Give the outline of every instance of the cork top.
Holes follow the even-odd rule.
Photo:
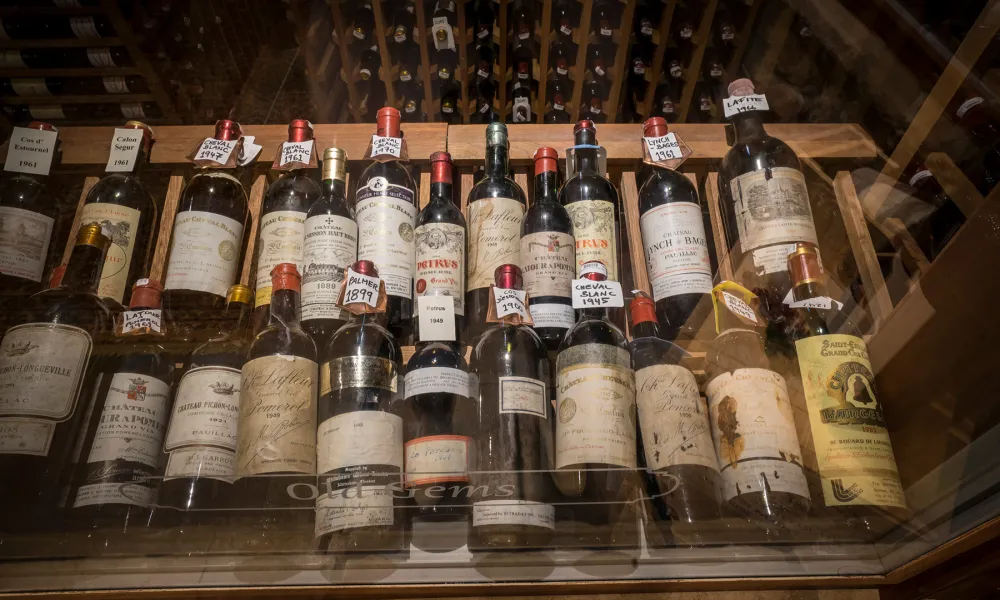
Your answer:
[[[430,155],[431,167],[432,183],[453,183],[452,166],[452,160],[450,154],[446,152],[436,152]]]
[[[633,327],[641,323],[648,322],[658,323],[655,310],[655,303],[652,298],[640,291],[636,295],[630,303],[630,307],[631,323]]]
[[[379,273],[374,263],[369,260],[358,260],[350,268],[357,273],[373,277],[379,277]]]
[[[400,137],[400,122],[401,116],[399,110],[391,106],[387,106],[377,110],[377,134],[382,137]]]
[[[235,284],[229,288],[226,299],[227,303],[232,303],[236,302],[249,305],[253,303],[254,293],[252,289],[247,286],[239,284]]]
[[[500,145],[507,146],[509,145],[507,128],[505,124],[500,122],[493,122],[488,125],[486,131],[486,139],[487,145],[492,146]]]
[[[581,268],[580,273],[580,277],[594,281],[603,281],[607,280],[608,270],[604,263],[600,261],[587,261]]]
[[[28,128],[49,131],[53,131],[57,132],[59,130],[51,124],[39,121],[32,121],[28,126]]]
[[[731,82],[728,87],[729,96],[746,96],[754,94],[755,89],[752,81],[747,78],[740,78]]]
[[[786,257],[793,286],[822,281],[823,271],[816,245],[801,242],[796,244],[795,250]]]
[[[322,175],[322,180],[335,180],[345,182],[347,169],[347,152],[341,148],[331,147],[324,150],[323,156]]]
[[[77,245],[84,244],[94,246],[100,248],[105,251],[110,247],[110,237],[104,233],[100,224],[92,223],[93,224],[83,225],[78,232],[76,243]]]

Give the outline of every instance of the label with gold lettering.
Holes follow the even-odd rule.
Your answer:
[[[275,211],[262,215],[260,223],[260,233],[258,238],[255,307],[270,304],[272,290],[271,279],[271,270],[280,263],[295,263],[301,275],[304,250],[304,242],[306,213],[297,211]]]
[[[576,251],[576,276],[580,277],[580,270],[587,261],[598,261],[604,263],[608,270],[608,281],[618,281],[617,262],[618,257],[617,234],[613,203],[605,200],[586,200],[569,203],[566,207],[573,222]]]
[[[320,396],[346,388],[377,388],[392,392],[397,392],[398,369],[396,363],[388,359],[368,356],[349,356],[333,359],[323,364],[320,370],[320,384],[319,388]]]
[[[865,343],[859,337],[838,334],[809,337],[795,341],[802,382],[826,505],[831,506],[854,505],[874,505],[907,508],[881,406],[875,393],[874,379]]]
[[[467,209],[469,238],[467,274],[468,290],[487,288],[494,283],[494,270],[504,264],[520,264],[520,231],[524,215],[525,207],[521,202],[508,198],[490,198],[476,200],[470,203]]]
[[[112,241],[107,253],[97,294],[103,298],[112,298],[119,303],[123,301],[128,281],[128,275],[136,242],[136,235],[141,215],[140,211],[129,207],[101,202],[85,204],[81,217],[81,226],[98,223]],[[139,242],[146,243],[146,239]]]
[[[305,358],[283,355],[271,355],[250,360],[242,367],[241,396],[236,454],[237,477],[276,472],[315,474],[316,460],[316,421],[317,363]]]
[[[212,212],[192,211],[180,211],[176,217],[172,234],[171,247],[164,283],[165,290],[181,289],[202,291],[224,297],[236,278],[242,242],[243,224],[233,219]]]
[[[415,281],[415,297],[437,295],[448,296],[454,298],[455,314],[464,316],[464,292],[465,270],[464,259],[466,247],[465,238],[465,229],[461,226],[448,223],[430,223],[417,227],[415,231],[416,256]],[[419,298],[416,302],[416,309],[419,314]]]
[[[563,350],[557,357],[556,469],[587,463],[603,464],[629,468],[636,468],[636,420],[635,383],[628,352],[621,348],[603,344],[583,344]]]
[[[657,470],[677,465],[699,465],[718,471],[718,463],[712,438],[706,402],[700,395],[697,382],[692,372],[682,366],[664,364],[647,367],[636,371],[636,398],[640,426],[647,463],[650,468]]]

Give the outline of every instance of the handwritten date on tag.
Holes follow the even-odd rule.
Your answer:
[[[644,137],[645,142],[651,158],[654,162],[669,160],[680,159],[684,157],[679,143],[674,133],[670,132],[663,136],[655,137]]]
[[[577,279],[572,281],[572,303],[574,309],[606,307],[624,307],[624,300],[621,283],[613,281],[594,281],[587,279]]]
[[[509,315],[517,314],[524,319],[530,318],[526,305],[526,292],[521,290],[498,288],[494,288],[495,305],[497,319]]]
[[[49,174],[55,150],[58,135],[56,131],[41,130],[21,127],[15,127],[12,132],[7,156],[3,170],[7,171],[43,175]]]
[[[402,148],[402,139],[394,137],[385,137],[374,135],[372,137],[372,148],[371,155],[372,157],[389,155],[397,158],[401,158]]]
[[[121,333],[125,334],[136,331],[141,332],[151,332],[160,333],[162,316],[160,308],[150,310],[127,310],[122,313],[121,322]]]
[[[134,169],[140,147],[143,141],[144,133],[143,129],[131,129],[115,128],[108,161],[106,167],[106,172],[130,172]]]
[[[281,147],[278,162],[278,166],[283,167],[293,164],[310,164],[312,156],[314,144],[314,139],[301,142],[284,142]]]
[[[206,138],[200,146],[193,159],[194,162],[203,161],[210,161],[222,165],[226,164],[238,144],[238,140],[220,140],[213,138]]]
[[[347,279],[344,287],[343,304],[363,303],[374,308],[378,306],[380,279],[378,278],[358,273],[349,268],[347,271]]]
[[[759,322],[754,310],[747,302],[736,296],[727,292],[723,291],[722,296],[723,301],[727,308],[735,314],[755,324]]]
[[[756,111],[767,111],[769,108],[765,95],[759,94],[758,95],[734,96],[724,99],[724,114],[727,119],[735,115],[747,112]]]
[[[816,297],[798,301],[794,301],[788,304],[792,308],[811,308],[828,310],[832,308],[836,308],[836,310],[842,310],[844,304],[828,297]]]

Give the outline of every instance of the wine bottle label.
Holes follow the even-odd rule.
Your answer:
[[[805,242],[818,245],[817,237],[804,176],[798,169],[786,167],[776,167],[769,170],[754,171],[737,176],[731,182],[731,194],[734,201],[737,227],[743,249],[747,251],[774,244],[784,243]]]
[[[571,283],[576,274],[574,238],[570,234],[550,231],[528,234],[520,239],[520,262],[522,269],[524,290],[533,298],[551,296],[567,298],[571,297]]]
[[[189,210],[177,213],[172,236],[170,252],[163,289],[171,290],[180,289],[207,292],[224,298],[229,288],[237,278],[243,233],[243,224],[235,220],[213,212]]]
[[[48,96],[52,95],[45,83],[45,78],[11,78],[9,81],[16,95],[21,96]]]
[[[106,76],[102,78],[103,85],[107,93],[112,94],[126,94],[130,92],[126,80],[124,76]]]
[[[801,460],[801,451],[795,428],[785,381],[780,375],[770,370],[755,368],[744,368],[717,376],[706,387],[712,430],[723,483],[723,495],[727,501],[741,494],[760,492],[767,486],[770,491],[791,493],[807,498],[809,494]]]
[[[344,282],[344,273],[357,259],[358,226],[351,218],[335,215],[318,215],[306,219],[305,224],[303,268],[301,290],[301,320],[324,319],[340,319],[344,317],[343,312],[336,304]]]
[[[777,244],[756,249],[752,251],[752,258],[755,270],[758,275],[762,275],[784,271],[788,269],[787,265],[788,255],[795,251],[796,244],[792,243],[788,244]]]
[[[184,374],[178,386],[164,445],[165,452],[186,446],[199,445],[210,445],[232,450],[236,448],[241,386],[241,370],[228,367],[207,366],[193,368]]]
[[[27,68],[22,59],[20,50],[2,50],[0,53],[0,67],[14,69],[22,69]]]
[[[170,398],[170,385],[150,375],[130,372],[120,372],[113,375],[100,417],[100,421],[91,445],[86,463],[121,461],[141,464],[154,469],[158,466],[168,417],[168,405]]]
[[[147,483],[108,482],[82,485],[78,490],[72,507],[77,508],[87,506],[106,504],[124,504],[145,507],[151,506],[155,501],[157,492],[155,487]]]
[[[49,244],[54,223],[54,219],[36,212],[12,207],[0,206],[0,273],[10,276],[22,278],[37,282],[42,280]]]
[[[316,464],[316,418],[317,364],[306,358],[284,355],[271,355],[250,360],[242,367],[241,394],[236,454],[237,477],[278,472],[314,474]]]
[[[318,433],[318,458],[320,477],[320,488],[324,493],[318,498],[315,531],[317,536],[334,531],[369,526],[390,526],[394,524],[393,499],[389,486],[401,484],[404,462],[403,439],[404,429],[402,420],[399,416],[383,411],[355,411],[335,416],[321,423]]]
[[[397,389],[398,370],[395,362],[384,358],[368,356],[348,356],[331,360],[323,364],[320,370],[320,397],[334,391],[352,388],[372,388],[381,389],[395,393]]]
[[[874,378],[864,340],[854,336],[836,334],[809,337],[795,341],[803,388],[826,506],[872,505],[907,508],[881,406],[875,394]]]
[[[101,37],[97,30],[94,17],[70,17],[70,26],[76,38],[83,40],[95,40]]]
[[[467,275],[469,291],[477,289],[489,288],[494,282],[494,270],[504,264],[519,264],[520,246],[519,239],[525,208],[524,204],[516,200],[507,198],[489,198],[472,201],[468,206],[467,210],[469,238]]]
[[[29,105],[29,113],[32,119],[49,121],[50,120],[54,120],[67,119],[60,105]]]
[[[47,456],[56,427],[56,422],[50,420],[14,417],[8,418],[0,417],[0,455],[7,454],[20,454],[40,456]]]
[[[499,388],[499,413],[504,414],[528,414],[547,419],[546,401],[547,397],[545,384],[541,381],[526,377],[506,376],[498,378]]]
[[[465,240],[465,230],[462,226],[445,223],[429,223],[416,228],[415,234],[416,256],[415,292],[417,297],[438,295],[451,296],[454,300],[455,314],[464,316]],[[417,312],[419,314],[419,300],[416,300]]]
[[[608,270],[608,281],[618,281],[617,264],[617,234],[614,213],[614,203],[604,200],[585,200],[570,203],[566,207],[574,226],[576,269],[576,276],[580,277],[580,270],[587,261],[599,261],[604,263]]]
[[[697,382],[692,372],[681,366],[664,364],[647,367],[636,371],[636,397],[640,427],[644,445],[647,467],[658,470],[677,465],[699,465],[718,471],[719,466],[711,433],[706,402],[700,395]]]
[[[562,350],[557,358],[556,468],[588,463],[606,464],[629,468],[636,468],[636,422],[635,381],[628,352],[621,348],[603,344],[583,344]]]
[[[532,303],[530,306],[530,312],[534,323],[533,328],[556,328],[569,329],[576,323],[576,313],[572,306],[567,304],[545,303]]]
[[[122,302],[128,283],[128,277],[136,243],[136,235],[142,212],[131,207],[101,202],[85,203],[81,217],[81,226],[92,224],[100,224],[106,235],[110,235],[111,243],[107,253],[98,289],[98,296]]]
[[[141,102],[127,102],[120,105],[121,115],[127,119],[145,119],[147,116],[144,110]]]
[[[231,483],[235,480],[236,468],[234,451],[208,447],[189,447],[170,452],[164,474],[164,480],[195,477],[201,479],[211,479]]]
[[[697,204],[686,202],[671,202],[651,209],[640,217],[640,228],[645,251],[647,269],[655,301],[681,294],[710,294],[712,287],[712,274],[701,209]]]
[[[435,483],[456,482],[465,482],[469,480],[469,463],[471,438],[459,435],[438,435],[413,439],[405,443],[404,448],[405,468],[404,485],[408,487]]]
[[[262,215],[260,223],[260,232],[258,240],[258,251],[256,281],[255,307],[270,305],[272,292],[271,270],[280,263],[294,263],[301,274],[302,268],[306,213],[298,211],[274,211]]]
[[[421,394],[438,393],[453,394],[466,397],[469,390],[469,374],[461,369],[444,367],[426,367],[413,370],[405,374],[404,381],[405,398],[410,398]]]
[[[473,503],[473,527],[496,525],[521,525],[541,527],[546,529],[555,530],[555,508],[551,505],[532,501],[512,499],[508,500],[492,500]]]
[[[88,61],[92,67],[102,68],[103,67],[115,67],[117,66],[114,61],[111,54],[110,48],[104,47],[98,48],[87,48],[87,55]]]
[[[413,191],[403,186],[388,183],[383,177],[374,177],[363,187],[358,190],[356,207],[359,230],[358,260],[372,260],[378,268],[380,277],[385,284],[387,294],[408,299],[412,298],[415,255],[414,232],[417,214]]]

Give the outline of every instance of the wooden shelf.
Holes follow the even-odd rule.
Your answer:
[[[89,95],[62,95],[40,96],[6,96],[0,97],[0,102],[13,105],[48,105],[81,104],[115,103],[134,102],[156,102],[156,96],[152,94],[93,94]]]
[[[95,47],[120,46],[124,44],[123,40],[119,37],[100,37],[102,38],[86,39],[69,38],[59,39],[29,40],[4,40],[0,41],[0,49],[33,49],[56,48]]]

